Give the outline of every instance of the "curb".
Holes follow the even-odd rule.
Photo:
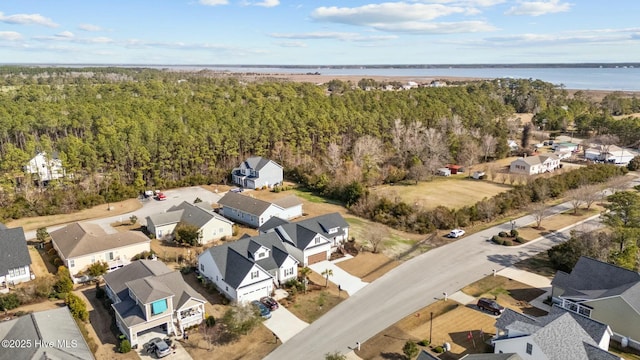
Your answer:
[[[567,230],[575,227],[599,217],[600,217],[600,214],[598,214],[582,220],[577,222],[573,224],[557,230],[547,235],[538,237],[539,238],[534,239],[523,244],[522,244],[515,246],[509,246],[513,248],[518,248],[526,246],[534,243],[559,233],[561,233]]]

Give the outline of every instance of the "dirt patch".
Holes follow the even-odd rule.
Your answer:
[[[362,281],[368,282],[372,282],[400,264],[400,262],[392,259],[383,254],[379,253],[361,252],[356,256],[348,260],[343,261],[336,264],[339,267],[354,276],[361,278]]]
[[[579,209],[577,214],[573,214],[573,210],[545,218],[542,220],[540,229],[537,228],[535,223],[516,229],[521,237],[528,241],[534,240],[542,236],[546,236],[554,232],[600,213],[605,209],[599,205],[593,205],[590,210],[583,209]]]
[[[532,306],[530,302],[545,293],[543,289],[534,288],[529,285],[501,276],[488,276],[465,287],[461,291],[469,295],[477,298],[482,297],[486,297],[494,299],[501,305],[519,312],[534,316],[541,316],[547,313]]]
[[[35,230],[41,227],[46,227],[93,219],[101,218],[128,213],[139,209],[142,205],[138,199],[129,199],[124,201],[110,204],[110,211],[107,204],[102,204],[89,209],[82,210],[76,213],[45,216],[24,218],[10,221],[6,224],[8,228],[23,227],[25,231]]]
[[[31,270],[37,278],[40,277],[47,276],[56,272],[56,270],[52,263],[44,258],[47,254],[45,253],[44,249],[38,249],[32,246],[28,246],[29,253],[31,260]]]
[[[346,290],[339,292],[337,285],[332,282],[330,276],[328,286],[325,287],[326,281],[325,277],[312,271],[308,277],[309,281],[306,293],[301,292],[291,296],[292,300],[290,298],[281,300],[280,304],[284,306],[300,319],[308,323],[312,323],[348,297]]]

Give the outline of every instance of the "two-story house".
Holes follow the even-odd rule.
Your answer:
[[[43,182],[47,182],[58,179],[63,178],[65,173],[62,165],[62,161],[57,157],[57,154],[50,156],[44,152],[40,152],[33,158],[29,162],[25,167],[25,171],[33,175],[37,181]]]
[[[250,237],[244,237],[236,241],[209,248],[198,257],[198,264],[200,273],[216,285],[219,290],[230,300],[240,302],[246,302],[259,299],[264,296],[270,296],[275,288],[290,279],[295,279],[297,275],[298,260],[290,255],[282,241],[273,233]]]
[[[19,283],[28,281],[32,279],[32,274],[30,270],[31,261],[24,232],[22,227],[7,229],[4,224],[0,224],[0,288],[2,288]]]
[[[106,262],[110,271],[127,265],[134,256],[141,253],[150,251],[150,239],[139,232],[132,231],[107,234],[98,224],[84,223],[73,223],[50,233],[52,244],[63,262],[68,268],[74,282],[78,281],[78,276],[92,264],[96,262]]]
[[[250,157],[243,161],[238,167],[233,169],[232,174],[232,179],[233,183],[245,188],[254,189],[258,189],[266,187],[270,188],[283,182],[283,167],[273,161],[259,156]]]
[[[330,213],[311,218],[293,222],[274,217],[264,224],[258,229],[262,233],[274,232],[281,238],[288,250],[303,266],[307,266],[322,261],[329,259],[331,252],[335,251],[348,239],[349,231],[349,225],[339,213]]]
[[[168,334],[182,334],[185,328],[200,324],[204,319],[206,299],[185,282],[180,272],[171,270],[163,262],[151,260],[139,260],[113,272],[104,275],[105,291],[113,303],[111,307],[115,310],[116,324],[118,328],[130,341],[133,347],[138,344],[138,333],[156,328],[161,329]]]
[[[218,203],[221,207],[220,213],[225,217],[233,221],[257,228],[261,226],[272,217],[278,217],[287,219],[291,219],[302,216],[302,203],[299,198],[292,195],[270,202],[258,199],[250,195],[244,195],[232,192],[227,192],[223,197],[218,200]]]
[[[552,281],[552,298],[553,302],[564,308],[609,325],[613,331],[613,339],[640,350],[640,273],[623,268],[591,258],[582,256],[569,274],[559,270]]]
[[[184,201],[179,205],[171,207],[164,213],[156,214],[146,217],[148,233],[154,234],[157,239],[161,239],[172,236],[175,228],[180,223],[184,223],[192,225],[199,229],[200,237],[200,243],[205,244],[224,237],[229,237],[233,235],[233,222],[215,212],[210,205],[202,202],[194,204]]]

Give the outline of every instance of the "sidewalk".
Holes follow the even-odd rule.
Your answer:
[[[339,259],[334,262],[328,261],[324,261],[313,264],[308,267],[319,274],[328,269],[332,270],[333,275],[329,276],[329,280],[335,284],[340,286],[342,290],[347,292],[350,297],[370,283],[364,282],[359,278],[352,275],[335,265],[335,262],[339,262],[346,259]]]

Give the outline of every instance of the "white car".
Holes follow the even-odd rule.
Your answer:
[[[447,237],[452,238],[457,238],[463,236],[465,233],[465,231],[461,229],[453,229],[447,236]]]

